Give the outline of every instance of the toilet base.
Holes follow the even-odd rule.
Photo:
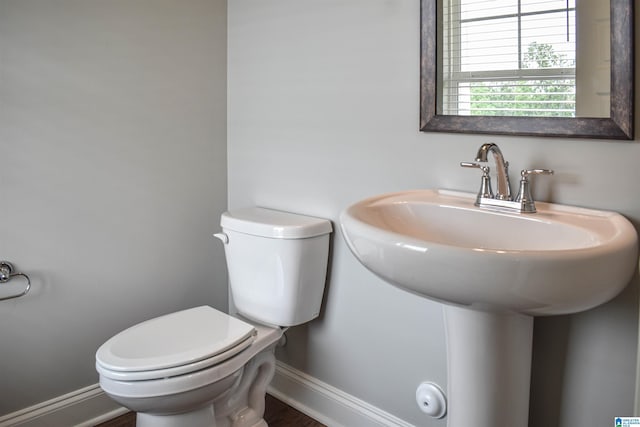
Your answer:
[[[234,387],[231,393],[226,393],[206,406],[184,412],[169,414],[156,414],[145,412],[137,412],[136,427],[269,427],[263,418],[264,414],[266,390],[275,372],[275,358],[273,345],[272,347],[260,353],[250,360],[244,368],[240,380]]]
[[[209,405],[203,408],[185,413],[169,415],[157,415],[141,413],[137,413],[136,420],[136,427],[165,427],[186,426],[195,427],[206,426],[210,427],[216,425],[213,405]]]
[[[214,409],[214,405],[209,405],[198,410],[185,413],[170,415],[157,415],[138,413],[136,417],[136,427],[174,427],[178,426],[189,427],[220,427],[224,426],[241,427],[268,427],[266,421],[262,418],[263,414],[258,415],[259,419],[255,416],[236,420],[229,420],[226,416],[222,419],[216,419]]]
[[[228,418],[220,419],[216,419],[214,409],[214,405],[209,405],[198,410],[185,413],[170,415],[157,415],[138,413],[136,417],[136,427],[175,427],[179,426],[186,427],[220,427],[224,426],[241,427],[269,427],[261,414],[259,419],[252,418],[248,418],[237,420],[229,420]]]
[[[269,427],[264,420],[266,390],[275,373],[275,342],[269,349],[255,356],[244,368],[243,376],[237,389],[227,398],[222,399],[214,403],[215,421],[214,427]]]

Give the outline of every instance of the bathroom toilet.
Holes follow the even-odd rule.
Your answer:
[[[331,223],[323,219],[262,208],[245,208],[224,213],[221,218],[222,233],[214,235],[224,242],[231,294],[238,314],[231,316],[208,306],[195,307],[148,320],[123,331],[106,341],[96,352],[96,365],[102,389],[113,399],[137,414],[137,427],[258,427],[267,425],[263,418],[265,393],[275,371],[275,348],[283,334],[284,328],[308,322],[318,316],[325,286]]]

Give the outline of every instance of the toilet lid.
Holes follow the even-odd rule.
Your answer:
[[[125,330],[111,338],[100,347],[95,355],[97,363],[108,370],[126,372],[150,371],[187,365],[220,355],[228,359],[244,349],[249,338],[255,336],[255,329],[252,325],[207,306],[202,306],[173,313],[146,321]]]
[[[121,371],[111,370],[104,367],[98,362],[96,364],[96,369],[101,376],[115,380],[128,382],[135,381],[151,380],[174,377],[201,371],[222,364],[250,346],[255,341],[256,337],[252,335],[234,347],[215,356],[184,365],[161,369],[140,371]]]

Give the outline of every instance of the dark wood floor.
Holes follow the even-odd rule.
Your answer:
[[[266,401],[265,420],[270,427],[327,427],[322,424],[267,394]],[[128,413],[115,419],[100,424],[95,427],[135,427],[136,423],[134,413]]]

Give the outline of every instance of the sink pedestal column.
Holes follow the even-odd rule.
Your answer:
[[[444,305],[447,346],[448,372],[448,427],[528,427],[528,417],[532,347],[533,317],[514,313],[497,313],[480,311],[449,305]]]

